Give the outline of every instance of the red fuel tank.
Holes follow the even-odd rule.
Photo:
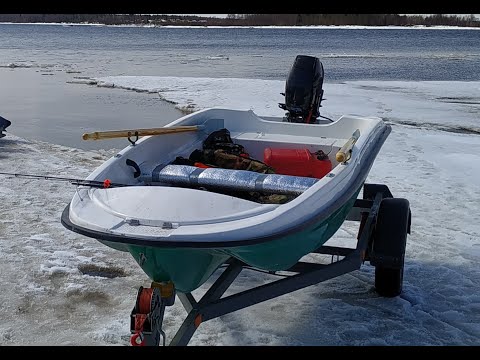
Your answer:
[[[311,153],[308,149],[288,149],[266,148],[264,151],[264,162],[275,170],[276,173],[284,175],[288,175],[321,178],[327,174],[332,170],[332,164],[327,155],[321,150],[315,153]]]

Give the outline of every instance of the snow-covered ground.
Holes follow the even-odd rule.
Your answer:
[[[397,298],[381,298],[373,291],[374,269],[367,263],[359,270],[311,287],[203,323],[190,341],[190,345],[480,345],[480,184],[480,82],[396,82],[362,81],[324,85],[326,100],[321,109],[322,115],[335,118],[344,113],[381,116],[392,125],[392,132],[378,156],[367,180],[388,185],[395,197],[408,198],[412,212],[412,232],[407,242],[403,293]],[[0,236],[1,272],[0,345],[129,345],[129,316],[134,304],[138,286],[149,286],[149,280],[130,255],[113,250],[92,239],[67,231],[60,223],[60,214],[75,192],[75,187],[66,182],[2,176],[0,184],[1,206]],[[283,115],[277,104],[282,101],[284,82],[267,80],[151,77],[110,77],[93,79],[93,84],[153,92],[185,109],[197,109],[214,106],[252,109],[260,115]],[[0,142],[1,171],[80,178],[85,177],[113,153],[106,151],[86,151],[22,139],[8,133]],[[186,315],[178,299],[174,306],[167,309],[164,326],[169,341]],[[234,291],[265,282],[269,276],[245,270],[233,286]],[[352,244],[359,224],[346,222],[329,244]],[[206,290],[204,286],[193,294],[200,295]]]

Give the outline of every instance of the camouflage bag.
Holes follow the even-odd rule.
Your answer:
[[[213,150],[222,149],[231,154],[238,155],[244,155],[248,156],[243,146],[239,144],[235,144],[230,137],[230,133],[228,129],[226,128],[212,132],[204,141],[203,144],[203,150]]]
[[[262,162],[243,156],[239,155],[231,154],[222,149],[218,149],[213,151],[209,150],[205,150],[204,152],[206,160],[208,159],[207,163],[210,163],[218,167],[227,169],[244,170],[267,174],[271,174],[275,173],[273,169],[267,165]]]
[[[236,170],[242,170],[251,171],[264,174],[274,174],[275,170],[259,160],[250,158],[242,145],[233,143],[230,133],[227,129],[221,129],[210,134],[204,142],[202,150],[194,150],[190,155],[189,160],[193,163],[202,163],[212,167]],[[223,193],[253,201],[260,203],[283,204],[293,199],[293,197],[282,194],[266,194],[258,192],[241,192],[223,191]]]

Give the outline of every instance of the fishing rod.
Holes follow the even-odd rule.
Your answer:
[[[87,186],[98,188],[122,187],[129,186],[128,184],[112,183],[108,178],[103,181],[88,180],[71,178],[61,177],[43,175],[39,175],[16,173],[0,172],[0,175],[4,175],[18,177],[32,178],[46,180],[67,181],[74,185]]]

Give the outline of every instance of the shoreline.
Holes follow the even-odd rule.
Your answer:
[[[85,26],[108,27],[119,27],[142,28],[197,28],[202,29],[211,28],[226,29],[230,28],[239,29],[243,28],[268,29],[340,29],[363,30],[370,30],[374,29],[383,30],[401,30],[405,29],[426,30],[480,30],[480,27],[443,26],[429,26],[425,25],[403,26],[392,25],[390,26],[378,26],[356,25],[319,25],[297,26],[281,26],[277,25],[261,26],[240,26],[236,25],[228,26],[218,26],[188,25],[156,25],[149,24],[145,25],[141,24],[126,24],[110,25],[98,23],[40,23],[0,22],[0,25],[48,25],[69,27],[72,26]]]

